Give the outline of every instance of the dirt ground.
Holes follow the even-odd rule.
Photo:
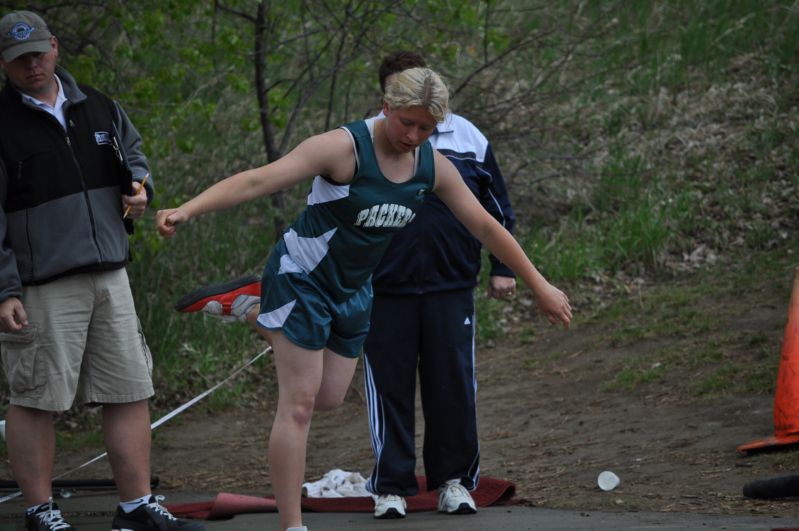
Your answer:
[[[773,396],[753,395],[711,400],[678,401],[665,385],[638,392],[608,392],[601,387],[619,368],[616,360],[636,349],[643,354],[649,346],[646,341],[619,349],[602,346],[606,331],[600,326],[577,322],[569,332],[542,327],[532,344],[521,344],[518,334],[511,334],[478,351],[479,409],[483,475],[511,480],[516,485],[518,502],[547,508],[618,511],[671,511],[719,514],[769,514],[794,517],[799,509],[799,500],[759,501],[742,497],[742,487],[749,481],[787,474],[785,452],[739,455],[736,446],[773,433]],[[271,493],[265,453],[266,441],[271,421],[271,405],[266,402],[257,407],[213,414],[191,409],[154,432],[153,473],[159,476],[162,489],[211,492],[222,491],[263,495]],[[369,474],[372,456],[359,369],[344,406],[333,412],[316,415],[312,428],[306,478],[313,481],[333,467]],[[746,307],[728,326],[782,336],[786,307],[774,306]],[[59,452],[58,470],[76,466],[93,455],[84,448],[79,452]],[[596,486],[597,475],[604,470],[614,471],[621,479],[620,487],[605,493]],[[73,477],[109,477],[106,464],[98,463],[81,471]],[[557,363],[530,364],[528,360],[547,356],[558,352]],[[421,428],[416,439],[421,444]]]

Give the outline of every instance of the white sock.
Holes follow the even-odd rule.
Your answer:
[[[245,295],[241,295],[235,298],[231,306],[231,313],[238,316],[238,320],[247,323],[247,315],[252,308],[260,304],[260,296]]]
[[[287,531],[307,531],[307,527],[305,526],[301,526],[303,527],[291,527],[287,528]]]
[[[133,500],[121,502],[119,505],[126,514],[130,513],[139,507],[146,504],[150,502],[151,494],[146,495],[141,497]]]

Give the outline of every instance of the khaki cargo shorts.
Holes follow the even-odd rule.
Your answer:
[[[0,353],[8,384],[11,404],[50,411],[66,411],[72,406],[80,384],[85,403],[127,403],[146,399],[154,394],[152,383],[152,358],[136,314],[126,270],[122,269],[72,275],[41,285],[23,287],[22,303],[30,324],[17,333],[0,333]]]

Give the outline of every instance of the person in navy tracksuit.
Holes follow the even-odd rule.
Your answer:
[[[365,383],[375,464],[367,486],[376,495],[375,518],[397,518],[405,516],[405,497],[418,493],[415,471],[415,388],[418,369],[425,422],[423,455],[428,489],[439,489],[439,510],[446,513],[471,513],[477,510],[468,491],[475,489],[479,478],[479,446],[476,421],[475,334],[474,292],[481,263],[481,245],[439,199],[432,195],[418,212],[415,220],[396,235],[371,280],[375,294],[370,330],[364,348]],[[450,160],[481,204],[507,229],[512,232],[515,219],[501,172],[486,137],[467,119],[450,112],[429,139],[433,146]],[[500,298],[514,294],[516,286],[513,271],[492,256],[488,296]],[[410,52],[397,52],[386,57],[379,72],[382,89],[388,76],[405,69],[425,65],[422,57]]]

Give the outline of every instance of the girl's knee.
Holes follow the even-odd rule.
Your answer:
[[[290,404],[278,404],[278,415],[282,416],[297,426],[303,426],[310,423],[313,413],[316,408],[313,398],[299,401],[294,401]]]

